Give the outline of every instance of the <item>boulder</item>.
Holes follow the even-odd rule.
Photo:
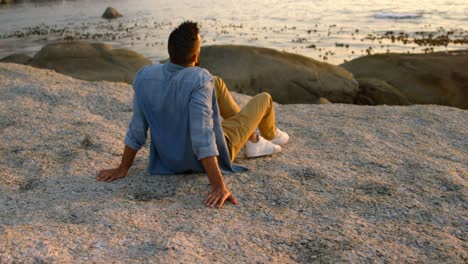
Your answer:
[[[383,80],[400,91],[412,104],[435,104],[453,106],[465,109],[468,109],[468,69],[467,65],[468,59],[468,51],[454,51],[452,52],[441,52],[429,54],[380,54],[362,57],[343,64],[341,66],[353,73],[356,78],[373,78]]]
[[[389,105],[408,105],[410,104],[407,98],[397,89],[386,82],[378,79],[366,78],[356,80],[359,82],[359,91],[356,96],[354,103],[362,105],[380,105],[384,104]]]
[[[28,64],[32,59],[31,57],[25,54],[14,54],[10,55],[0,59],[0,62],[12,63],[21,64]]]
[[[107,7],[107,8],[104,13],[103,12],[102,18],[108,19],[112,19],[120,17],[122,17],[122,14],[118,12],[115,8],[111,7]]]
[[[253,95],[265,91],[270,93],[275,101],[285,104],[308,103],[318,103],[321,96],[335,103],[352,103],[355,96],[358,91],[358,84],[351,73],[340,67],[321,62],[299,55],[274,50],[266,48],[232,45],[203,46],[200,59],[201,66],[207,69],[213,74],[222,77],[230,89],[244,94]]]
[[[290,134],[290,142],[283,146],[282,152],[268,157],[249,159],[239,157],[236,162],[250,169],[244,172],[224,176],[226,185],[239,202],[239,207],[226,202],[221,209],[208,209],[203,203],[210,188],[206,174],[150,175],[146,171],[151,144],[146,144],[140,149],[128,176],[111,183],[95,181],[98,170],[119,164],[124,146],[123,140],[132,116],[133,87],[125,83],[91,82],[79,80],[50,71],[17,64],[0,63],[0,263],[103,263],[124,262],[135,263],[363,263],[467,263],[467,163],[468,116],[464,110],[437,105],[397,106],[360,106],[344,104],[317,105],[307,104],[276,105],[275,112],[279,127]],[[248,96],[233,93],[235,101],[248,102]]]
[[[61,42],[47,45],[40,50],[33,58],[29,65],[40,68],[52,69],[60,73],[65,74],[80,79],[91,81],[99,81],[104,80],[118,82],[123,82],[132,83],[136,72],[145,65],[151,64],[151,61],[143,56],[133,51],[122,49],[113,49],[111,46],[99,43],[92,43],[78,41],[74,42]]]

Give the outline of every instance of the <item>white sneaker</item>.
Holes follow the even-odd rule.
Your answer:
[[[259,140],[256,144],[248,140],[245,146],[245,152],[246,156],[250,158],[253,157],[257,157],[261,156],[270,155],[281,152],[282,150],[281,146],[276,145],[260,136],[259,135]]]
[[[274,139],[270,141],[274,144],[278,145],[282,145],[286,144],[289,140],[289,135],[285,132],[281,131],[280,129],[276,128],[276,135]]]

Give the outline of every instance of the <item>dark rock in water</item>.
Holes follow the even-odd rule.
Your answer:
[[[408,105],[410,104],[407,98],[397,89],[386,82],[381,80],[369,78],[364,78],[362,79],[357,79],[359,83],[359,91],[355,98],[354,104],[367,105],[380,105],[384,104],[389,105]]]
[[[122,13],[121,15],[115,8],[111,7],[107,7],[107,8],[104,13],[103,12],[102,18],[108,19],[112,19],[120,17],[122,17]]]
[[[454,51],[450,52],[441,52],[429,54],[381,54],[362,57],[343,64],[341,66],[353,73],[356,78],[373,78],[383,80],[400,91],[412,104],[435,104],[453,106],[465,109],[468,109],[468,51]]]
[[[99,43],[92,43],[78,41],[74,42],[61,42],[47,45],[40,50],[33,58],[30,65],[39,68],[53,69],[57,72],[80,79],[91,81],[99,81],[104,80],[111,81],[132,83],[135,75],[137,71],[146,65],[151,64],[150,60],[135,52],[123,49],[113,49],[111,46]]]
[[[353,103],[354,98],[358,91],[358,83],[349,72],[340,67],[321,62],[302,56],[259,47],[224,45],[203,47],[200,60],[201,66],[209,70],[212,74],[220,76],[231,90],[250,95],[265,91],[270,93],[275,101],[285,104],[300,103],[319,103],[319,97],[326,98],[332,102],[343,103]]]
[[[31,57],[25,54],[14,54],[10,55],[0,59],[0,62],[12,63],[21,64],[28,64],[32,59]]]

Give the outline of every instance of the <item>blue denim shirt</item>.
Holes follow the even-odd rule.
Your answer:
[[[245,168],[231,164],[228,149],[221,125],[218,105],[215,96],[213,76],[206,70],[198,67],[185,67],[168,62],[167,63],[146,66],[137,73],[133,84],[134,90],[133,115],[124,142],[127,146],[138,151],[146,141],[148,127],[150,128],[151,140],[148,173],[153,174],[172,174],[196,172],[205,172],[200,159],[212,156],[218,156],[218,161],[221,171],[226,174],[238,171],[245,170]]]

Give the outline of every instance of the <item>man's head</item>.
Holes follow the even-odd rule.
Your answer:
[[[200,43],[201,41],[199,33],[199,29],[197,23],[189,21],[186,21],[179,25],[176,29],[172,31],[169,37],[168,44],[168,50],[170,57],[170,61],[173,63],[186,66],[196,64],[198,61],[200,50]]]

